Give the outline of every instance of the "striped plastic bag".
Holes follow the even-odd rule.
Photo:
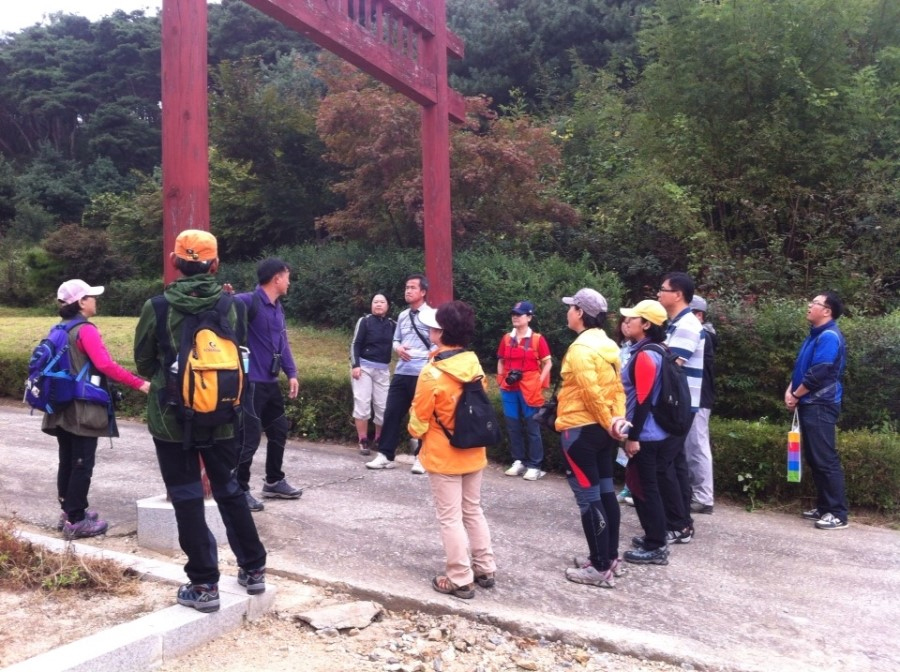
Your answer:
[[[801,482],[802,471],[801,458],[800,430],[799,415],[796,409],[795,411],[791,429],[788,433],[787,452],[787,482]]]

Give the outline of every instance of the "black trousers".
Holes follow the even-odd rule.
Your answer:
[[[88,495],[95,463],[98,441],[97,437],[78,436],[61,428],[57,428],[57,438],[59,449],[59,460],[57,476],[57,487],[58,497],[62,510],[66,512],[68,520],[73,523],[83,520],[88,506]]]
[[[283,460],[290,422],[285,415],[284,399],[279,383],[250,383],[243,405],[243,432],[242,445],[237,474],[237,478],[242,490],[248,492],[252,461],[259,447],[263,432],[267,439],[265,473],[266,482],[275,483],[285,478],[283,470]]]
[[[418,376],[400,375],[395,374],[391,381],[388,391],[381,436],[378,445],[378,451],[385,455],[391,462],[395,459],[397,447],[399,443],[403,421],[408,414],[415,394]]]
[[[218,583],[219,573],[216,540],[206,523],[203,491],[201,482],[199,457],[202,457],[213,495],[225,527],[228,541],[240,567],[248,571],[265,567],[267,553],[261,542],[244,494],[235,477],[237,462],[236,443],[234,439],[220,440],[184,451],[181,442],[167,442],[154,438],[157,457],[164,483],[175,513],[180,547],[187,557],[185,571],[191,583]]]

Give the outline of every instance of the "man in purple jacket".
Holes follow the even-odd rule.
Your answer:
[[[290,285],[290,269],[284,261],[276,258],[267,258],[258,263],[257,272],[259,284],[253,292],[239,294],[235,297],[246,304],[248,317],[249,381],[243,406],[244,431],[237,475],[237,479],[244,492],[251,511],[261,511],[265,506],[251,494],[249,484],[252,461],[264,431],[267,439],[265,478],[261,496],[268,498],[298,499],[303,491],[292,486],[286,481],[282,466],[289,425],[285,412],[284,398],[278,382],[279,375],[283,370],[289,381],[289,398],[296,399],[299,389],[297,371],[288,339],[284,311],[279,299],[287,293]]]

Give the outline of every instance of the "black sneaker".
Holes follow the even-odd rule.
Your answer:
[[[686,544],[690,543],[694,535],[694,527],[687,527],[680,531],[671,530],[667,532],[667,543],[670,544],[675,543],[682,544]]]
[[[284,478],[273,484],[265,482],[262,488],[262,496],[265,498],[273,498],[296,499],[302,496],[302,489],[295,488],[288,483]]]
[[[201,612],[207,613],[218,611],[220,607],[219,593],[217,583],[196,584],[188,583],[183,585],[178,589],[177,598],[178,603],[185,606],[191,607]]]
[[[242,568],[239,569],[237,580],[239,584],[247,589],[248,594],[254,595],[262,593],[266,591],[265,578],[266,569],[264,567],[259,569],[246,571]]]
[[[712,505],[703,504],[699,502],[692,502],[690,506],[691,512],[701,514],[712,515],[714,511],[714,506]]]
[[[256,499],[249,491],[245,491],[245,497],[249,508],[251,512],[256,512],[263,511],[265,507],[263,503]]]
[[[663,548],[651,550],[639,549],[627,551],[623,554],[623,559],[627,562],[635,564],[643,564],[668,565],[668,549],[664,546]]]
[[[802,516],[804,519],[816,521],[821,520],[822,516],[817,508],[814,508],[810,510],[803,512]]]

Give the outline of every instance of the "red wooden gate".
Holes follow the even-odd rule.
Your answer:
[[[447,75],[448,55],[462,59],[464,46],[461,40],[446,28],[445,0],[244,0],[252,6],[298,32],[421,105],[421,122],[426,274],[431,282],[429,301],[434,306],[453,298],[450,210],[449,120],[464,121],[464,99],[449,87]],[[207,0],[162,0],[163,193],[164,197],[164,257],[173,249],[176,234],[187,228],[209,229],[209,210],[207,84]],[[174,279],[174,271],[166,262],[166,283]]]

